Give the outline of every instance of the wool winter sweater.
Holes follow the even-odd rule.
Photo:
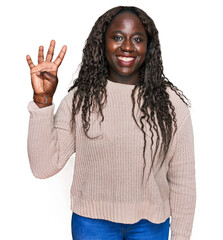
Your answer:
[[[54,116],[55,103],[45,108],[40,108],[31,100],[28,105],[30,115],[28,137],[28,155],[31,169],[34,176],[38,178],[47,178],[53,176],[62,169],[71,156],[75,152],[75,162],[73,180],[70,193],[72,211],[85,217],[105,219],[115,222],[132,224],[144,218],[154,223],[161,223],[171,216],[171,240],[189,240],[191,236],[196,202],[195,164],[194,153],[194,144],[192,123],[189,109],[172,89],[167,88],[171,101],[175,108],[178,128],[177,132],[172,139],[166,160],[161,168],[155,164],[149,178],[144,178],[142,183],[143,169],[144,163],[143,154],[144,138],[143,133],[132,118],[132,102],[131,95],[134,85],[116,83],[108,80],[106,85],[107,99],[106,105],[103,109],[104,121],[99,124],[102,117],[92,110],[88,135],[97,138],[91,139],[87,138],[83,132],[81,118],[81,111],[75,116],[76,120],[75,131],[71,133],[70,124],[72,109],[72,99],[75,89],[71,90],[62,100]],[[146,163],[144,171],[145,176],[148,175],[151,164],[150,152],[151,136],[149,125],[144,121],[146,134]],[[140,111],[136,103],[135,115],[139,123]]]

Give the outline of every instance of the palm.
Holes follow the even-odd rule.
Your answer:
[[[66,46],[63,46],[58,56],[54,62],[50,62],[52,61],[55,45],[55,41],[53,39],[50,44],[50,46],[47,53],[46,60],[44,61],[43,51],[43,47],[41,46],[39,47],[38,60],[38,65],[35,66],[32,61],[30,56],[28,54],[26,58],[30,68],[32,86],[35,94],[40,95],[54,96],[53,95],[57,86],[57,77],[56,79],[58,69],[63,59],[66,52]],[[49,73],[55,77],[46,77],[44,78],[37,73],[44,72],[45,71]]]
[[[51,82],[46,79],[41,79],[43,78],[38,77],[36,73],[40,72],[45,71],[49,72],[56,76],[57,74],[57,66],[52,62],[48,62],[44,61],[31,69],[31,78],[32,84],[35,94],[48,94],[53,91],[56,87],[55,85],[56,83]]]

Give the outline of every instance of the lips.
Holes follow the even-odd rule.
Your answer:
[[[129,57],[117,56],[118,59],[122,61],[127,62],[131,61],[135,59],[134,57]]]
[[[133,64],[134,64],[136,57],[130,56],[116,56],[117,59],[120,65],[125,66],[129,66]]]

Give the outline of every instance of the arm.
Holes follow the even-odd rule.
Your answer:
[[[32,172],[35,177],[40,178],[47,178],[52,176],[59,172],[64,166],[73,153],[76,151],[75,138],[75,130],[72,134],[69,123],[70,125],[71,112],[68,106],[67,102],[68,94],[61,102],[55,115],[53,115],[55,106],[54,104],[43,108],[39,108],[33,101],[29,102],[28,108],[30,115],[27,146],[29,161]]]
[[[170,225],[171,231],[171,240],[190,240],[191,235],[195,209],[196,201],[195,163],[194,156],[194,142],[192,125],[190,113],[189,111],[179,128],[177,132],[176,139],[176,146],[174,154],[169,164],[169,168],[167,177],[169,182],[170,192],[171,223]]]

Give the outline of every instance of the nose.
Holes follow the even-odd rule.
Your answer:
[[[123,41],[121,46],[121,50],[126,51],[124,52],[129,52],[134,51],[134,47],[132,41],[128,39],[127,39]]]

